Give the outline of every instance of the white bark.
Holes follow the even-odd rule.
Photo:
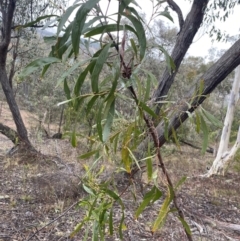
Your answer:
[[[240,125],[238,132],[237,139],[233,147],[228,152],[228,147],[229,143],[231,128],[233,120],[235,108],[239,98],[240,84],[240,66],[238,66],[235,71],[235,76],[230,96],[230,100],[228,104],[228,107],[224,123],[224,127],[223,128],[219,147],[216,158],[215,159],[211,168],[207,174],[205,175],[207,176],[211,176],[215,174],[225,175],[224,174],[224,173],[228,165],[233,159],[239,147],[240,143]]]

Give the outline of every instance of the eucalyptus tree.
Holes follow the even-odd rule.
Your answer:
[[[108,159],[119,156],[120,169],[126,171],[130,179],[134,176],[133,164],[139,167],[144,163],[147,168],[149,182],[157,178],[152,157],[155,156],[158,162],[156,166],[160,167],[166,179],[167,187],[167,194],[158,216],[151,227],[151,232],[154,233],[164,222],[170,210],[170,203],[173,202],[179,218],[183,225],[188,240],[192,240],[191,232],[186,222],[182,211],[178,204],[174,186],[162,159],[160,148],[171,135],[175,136],[176,129],[189,117],[194,121],[198,131],[202,130],[204,137],[203,151],[206,150],[208,130],[205,119],[215,122],[214,116],[202,109],[197,108],[206,98],[240,63],[240,38],[235,42],[218,60],[199,77],[192,87],[186,86],[186,95],[179,100],[173,107],[164,109],[165,98],[172,87],[181,64],[201,25],[206,21],[211,21],[217,16],[212,16],[209,9],[215,8],[228,13],[231,8],[235,7],[238,1],[198,0],[191,1],[191,9],[184,20],[181,8],[174,0],[157,1],[153,3],[155,17],[166,17],[173,21],[168,8],[176,12],[179,20],[179,29],[170,56],[162,44],[156,43],[152,46],[147,46],[146,28],[149,27],[138,13],[138,1],[125,0],[119,1],[116,14],[108,14],[108,6],[105,12],[101,9],[100,0],[89,0],[87,1],[78,1],[64,12],[59,21],[55,45],[52,46],[49,56],[38,59],[29,64],[22,72],[22,76],[32,73],[38,68],[42,66],[42,77],[51,65],[61,62],[66,64],[71,58],[75,63],[64,75],[62,82],[67,99],[59,104],[67,104],[77,111],[81,110],[82,103],[87,103],[87,112],[94,109],[96,113],[96,135],[88,138],[94,144],[94,149],[82,155],[81,158],[88,158],[94,155],[95,163],[101,159]],[[108,188],[109,180],[105,183],[93,185],[89,183],[83,186],[91,198],[89,202],[82,201],[80,205],[88,207],[87,214],[83,221],[78,224],[72,236],[81,229],[83,225],[93,220],[93,238],[104,237],[108,223],[110,231],[113,235],[113,205],[118,203],[121,208],[121,219],[119,225],[119,236],[123,238],[124,205],[119,195]],[[152,48],[156,51],[160,51],[165,55],[166,67],[162,76],[158,79],[149,71],[143,68],[147,49]],[[135,114],[126,125],[118,125],[119,114],[115,104],[117,98],[125,99],[128,105],[134,103]],[[91,41],[99,41],[100,49],[86,59],[80,55],[80,43],[83,36]],[[135,213],[136,219],[148,204],[153,203],[160,198],[162,193],[156,185],[149,191]],[[75,80],[75,85],[73,89],[69,88],[68,77],[80,65],[82,69]],[[140,132],[144,122],[147,127],[147,133],[154,143],[154,156],[149,148],[149,138]],[[82,94],[81,90],[87,80],[91,86],[91,92]],[[150,96],[152,81],[157,81],[158,85],[152,96]],[[73,146],[76,146],[77,137],[75,129],[71,138]],[[123,17],[127,19],[131,24],[122,24]],[[108,41],[104,43],[104,33],[109,36]],[[134,38],[128,38],[128,32],[135,34]],[[145,151],[143,156],[134,154],[136,150],[142,153]],[[103,75],[101,73],[106,66],[108,72]],[[77,9],[74,19],[69,18]],[[196,118],[192,118],[192,112],[196,112]],[[129,91],[130,95],[125,95],[125,91]],[[115,1],[109,0],[108,5]],[[116,38],[112,36],[115,31]]]
[[[60,7],[56,8],[56,6],[53,7],[49,1],[17,0],[1,0],[0,3],[0,70],[0,81],[10,109],[16,126],[17,132],[11,130],[9,133],[9,128],[2,124],[1,125],[1,132],[7,136],[16,144],[22,144],[24,147],[32,149],[32,146],[29,140],[26,128],[23,122],[13,91],[13,78],[16,72],[15,65],[17,58],[20,62],[21,56],[19,53],[19,45],[21,40],[29,38],[32,36],[33,29],[40,27],[43,27],[41,21],[48,18],[54,16],[56,12],[62,11],[65,3],[58,2]],[[9,69],[7,66],[7,59],[12,57]],[[45,16],[47,12],[49,15]],[[44,15],[44,18],[40,17]]]
[[[238,129],[237,136],[234,146],[230,149],[229,148],[229,143],[233,120],[236,106],[238,102],[240,93],[240,67],[239,65],[236,69],[235,73],[235,77],[233,82],[228,105],[226,116],[224,121],[224,125],[222,131],[221,138],[218,149],[217,154],[212,166],[206,176],[210,176],[216,174],[220,174],[224,175],[228,166],[233,159],[240,146],[240,124]]]

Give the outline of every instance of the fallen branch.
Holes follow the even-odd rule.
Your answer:
[[[4,135],[13,142],[14,145],[15,143],[15,146],[18,142],[18,135],[16,131],[5,125],[1,123],[0,124],[0,133]]]
[[[188,141],[187,141],[180,139],[180,142],[191,147],[195,149],[201,150],[202,148],[193,144]],[[214,152],[214,148],[210,147],[208,147],[206,151],[207,152],[213,154]]]

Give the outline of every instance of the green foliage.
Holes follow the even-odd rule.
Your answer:
[[[111,45],[111,43],[110,43],[105,46],[104,46],[97,59],[92,72],[91,75],[91,81],[92,89],[93,93],[97,93],[99,92],[98,83],[100,73],[102,70],[103,66],[106,61],[108,57],[108,52]]]
[[[83,184],[83,188],[88,195],[87,197],[79,201],[79,207],[86,210],[86,214],[82,221],[76,226],[74,230],[71,234],[71,237],[73,237],[84,227],[88,227],[88,223],[92,229],[92,240],[104,240],[104,237],[110,235],[112,236],[116,231],[121,239],[123,239],[123,233],[122,233],[124,226],[124,211],[125,207],[119,195],[114,191],[108,188],[108,183],[98,184],[94,181],[96,180],[89,176],[87,183]],[[113,219],[114,214],[114,210],[116,210],[116,206],[120,207],[121,213],[121,218],[117,225],[118,225],[118,229]],[[95,177],[100,174],[102,170],[100,170]],[[85,231],[88,232],[88,229]],[[88,169],[86,166],[86,170]],[[112,207],[115,206],[115,208]]]
[[[119,1],[119,8],[116,14],[111,16],[102,12],[99,4],[100,0],[88,0],[77,2],[71,6],[58,19],[57,37],[45,38],[45,40],[53,44],[49,56],[35,60],[24,69],[19,76],[22,79],[32,74],[39,69],[43,69],[42,77],[48,78],[52,66],[60,66],[58,76],[55,71],[53,79],[57,79],[56,86],[62,88],[65,94],[66,100],[61,100],[60,105],[66,105],[65,116],[65,127],[73,147],[77,147],[80,139],[86,138],[87,144],[86,152],[81,154],[79,158],[84,160],[89,159],[94,162],[91,167],[85,166],[86,173],[82,181],[87,196],[79,201],[79,206],[85,210],[86,214],[72,233],[72,237],[86,226],[86,239],[91,228],[92,240],[104,240],[105,236],[116,234],[123,240],[124,220],[124,204],[121,196],[110,184],[114,183],[114,178],[104,183],[99,183],[98,177],[104,170],[102,169],[96,174],[94,169],[101,159],[113,161],[116,167],[128,173],[131,178],[134,165],[141,169],[143,164],[146,169],[148,182],[153,187],[144,196],[135,213],[137,219],[148,205],[152,205],[164,195],[158,186],[158,169],[154,167],[153,159],[159,156],[153,154],[149,144],[147,157],[139,160],[135,152],[136,148],[149,131],[144,120],[161,120],[164,124],[164,136],[169,141],[169,130],[176,145],[180,146],[178,134],[174,128],[169,128],[169,108],[170,98],[163,102],[166,107],[159,116],[148,102],[159,77],[165,67],[173,74],[177,67],[168,52],[172,48],[171,43],[177,34],[177,30],[170,31],[161,39],[149,38],[147,31],[148,25],[138,12],[136,0],[125,0]],[[193,127],[202,140],[202,154],[206,151],[213,126],[220,129],[222,124],[217,117],[205,108],[201,107],[195,113],[187,112]],[[175,102],[176,96],[181,99],[181,88],[194,82],[204,69],[208,68],[203,59],[189,57],[185,75],[174,87],[171,96]],[[152,228],[153,233],[163,226],[168,214],[176,210],[169,207],[175,197],[175,192],[187,178],[183,177],[174,188],[168,184],[164,201],[154,222]],[[231,5],[229,1],[213,1],[213,9],[221,8],[226,11],[223,20],[228,17],[227,9],[231,9],[236,2]],[[196,97],[201,98],[205,86],[204,79],[197,83]],[[156,16],[162,16],[173,22],[172,18],[167,8],[162,11],[156,11]],[[119,223],[114,222],[115,205],[121,208],[121,219]],[[22,26],[28,27],[52,16],[45,15]],[[187,233],[191,234],[190,228],[184,219],[178,217]],[[99,49],[94,53],[90,51],[90,45],[97,42]],[[46,103],[50,104],[50,95],[44,97]],[[72,22],[70,16],[74,13],[76,9],[75,17]],[[164,34],[164,28],[159,28],[160,32]],[[165,58],[164,66],[159,63]],[[157,5],[161,5],[164,1],[158,1]],[[160,53],[156,59],[156,53]]]
[[[137,36],[139,36],[138,35],[135,29],[127,24],[123,26],[124,25],[111,24],[107,24],[109,25],[98,26],[92,29],[88,29],[90,30],[88,32],[84,34],[84,37],[92,37],[96,35],[102,34],[103,33],[114,32],[124,30],[128,30],[132,32]]]
[[[72,29],[72,35],[71,33],[73,51],[74,51],[76,57],[78,55],[79,51],[80,37],[82,33],[87,16],[87,15],[95,6],[100,0],[88,0],[87,2],[83,3],[77,12],[75,18],[73,22]],[[66,17],[65,15],[64,17]]]
[[[166,197],[161,207],[158,215],[156,220],[155,221],[153,225],[152,230],[153,234],[155,232],[164,225],[165,222],[168,214],[170,210],[170,204],[172,201],[174,197],[174,193],[171,187],[168,186],[168,192]]]
[[[136,211],[135,216],[135,218],[138,218],[141,213],[142,213],[146,206],[150,205],[148,204],[152,204],[156,201],[162,196],[162,192],[155,186],[153,186],[153,188],[148,192],[144,195],[142,203],[140,205]]]
[[[58,58],[52,57],[42,57],[44,58],[40,58],[36,60],[35,60],[26,66],[20,74],[19,77],[20,78],[22,79],[31,74],[37,70],[44,67],[45,66],[54,63],[60,63],[60,60]]]
[[[169,119],[167,110],[157,116],[152,106],[148,103],[158,76],[146,67],[149,63],[147,58],[156,50],[161,53],[169,72],[174,73],[176,67],[166,48],[157,42],[148,44],[144,20],[135,8],[128,5],[136,1],[121,1],[115,22],[108,23],[110,16],[104,15],[100,9],[99,0],[88,0],[81,4],[76,4],[67,9],[65,13],[59,18],[56,43],[52,46],[49,56],[31,63],[22,73],[26,76],[40,67],[43,68],[43,74],[47,74],[52,64],[58,62],[65,66],[69,63],[69,67],[64,69],[57,81],[57,86],[62,87],[67,100],[63,100],[60,104],[67,104],[65,114],[68,118],[66,122],[66,129],[73,147],[77,147],[81,137],[86,137],[88,145],[85,153],[81,153],[79,158],[84,160],[89,159],[93,161],[92,167],[85,167],[86,174],[82,181],[87,197],[79,201],[79,206],[85,209],[86,214],[72,233],[72,237],[84,227],[89,226],[86,230],[86,238],[91,228],[92,240],[104,240],[104,236],[111,235],[117,232],[119,237],[123,239],[124,219],[124,204],[118,192],[110,187],[109,183],[114,182],[114,178],[107,183],[99,183],[97,178],[102,169],[97,175],[93,168],[102,160],[114,160],[117,167],[131,175],[133,166],[137,166],[140,170],[142,163],[146,164],[147,177],[150,184],[154,183],[150,191],[145,194],[135,214],[137,219],[149,204],[150,206],[164,195],[158,187],[158,175],[152,159],[153,155],[149,146],[147,158],[139,160],[135,152],[136,148],[148,132],[144,119],[161,119],[165,124],[164,132],[166,138],[169,139],[168,133]],[[209,133],[208,122],[220,126],[220,122],[211,114],[203,108],[194,114],[188,113],[197,132],[203,136],[203,144],[202,153],[206,151]],[[170,205],[175,197],[175,192],[186,179],[184,176],[175,187],[168,185],[164,201],[152,226],[153,233],[163,226],[168,214],[174,210],[170,210]],[[114,221],[115,204],[121,208],[121,221],[116,225]],[[89,46],[94,42],[98,43],[99,48],[93,55],[89,50]],[[195,94],[200,98],[204,89],[204,80]],[[172,134],[175,144],[180,145],[176,131],[172,129]],[[68,24],[69,17],[76,8],[77,11],[74,20]],[[158,13],[172,21],[168,10]],[[184,228],[190,235],[190,230],[185,220],[180,218]],[[85,46],[80,45],[83,37],[87,38]],[[96,12],[96,16],[89,18],[92,10]],[[123,24],[123,20],[127,20],[128,24]],[[133,35],[129,38],[125,37],[129,34]],[[117,32],[117,38],[112,34]],[[170,103],[167,99],[166,106]],[[160,68],[156,62],[156,68]]]

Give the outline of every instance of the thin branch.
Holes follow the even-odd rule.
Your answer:
[[[45,26],[46,25],[40,25],[34,24],[30,26],[27,27],[36,28],[41,28]],[[20,27],[24,27],[24,25],[15,25],[17,26],[12,26],[11,29],[13,30]],[[53,25],[49,25],[48,28],[58,27],[57,26],[56,24],[55,24]]]
[[[107,8],[105,13],[105,17],[107,15],[109,8],[111,0],[108,0],[108,3]]]
[[[11,29],[12,21],[14,13],[15,7],[15,0],[9,0],[9,2],[7,5],[7,0],[4,7],[2,3],[1,6],[1,11],[3,20],[2,21],[2,40],[0,44],[0,48],[1,56],[2,60],[5,59],[7,52],[7,48],[11,40]],[[3,62],[5,62],[4,60]]]
[[[157,157],[159,164],[168,183],[168,186],[172,189],[173,195],[173,201],[174,205],[177,210],[179,216],[182,220],[186,220],[185,219],[182,209],[179,207],[176,194],[175,193],[173,184],[169,175],[166,168],[161,155],[160,148],[160,144],[157,132],[155,127],[151,119],[149,118],[143,113],[143,117],[146,123],[150,133],[153,139],[156,150]],[[189,241],[193,241],[191,234],[190,235],[184,226],[184,230],[187,237]]]
[[[168,186],[172,189],[173,195],[173,201],[174,205],[178,212],[179,217],[183,220],[185,220],[184,215],[181,209],[178,204],[174,189],[173,184],[167,171],[162,158],[160,150],[160,144],[157,132],[152,120],[145,115],[145,113],[143,113],[143,118],[145,122],[154,141],[154,145],[156,149],[157,158],[160,166],[168,183]],[[132,69],[130,66],[130,64],[132,60],[130,60],[128,64],[126,64],[123,57],[124,53],[125,45],[125,35],[123,36],[122,47],[122,54],[119,49],[119,48],[110,32],[107,32],[108,35],[113,42],[114,45],[116,50],[119,55],[122,73],[122,77],[128,79],[130,79],[132,74]],[[131,93],[132,97],[136,104],[138,106],[139,101],[136,93],[133,87],[134,86],[129,86],[128,89]],[[192,241],[192,236],[188,232],[184,226],[184,228],[185,232],[189,241]],[[99,12],[104,16],[100,7],[99,6],[100,11],[96,13],[99,17]],[[103,24],[100,18],[100,22],[103,26]]]
[[[183,26],[184,22],[184,21],[182,12],[180,8],[175,2],[176,1],[171,0],[167,0],[168,3],[171,8],[171,9],[177,13],[179,22],[180,30],[180,32]]]
[[[201,150],[202,148],[198,146],[197,146],[189,141],[188,141],[181,139],[179,141],[184,144],[189,146],[195,149]],[[211,147],[207,147],[206,153],[207,152],[213,154],[214,152],[214,148]]]
[[[56,218],[48,223],[38,230],[31,235],[26,241],[27,241],[31,240],[34,236],[46,227],[50,225],[56,221],[60,218],[62,217],[70,210],[79,203],[79,199],[78,201],[74,203],[68,208],[60,215]]]

